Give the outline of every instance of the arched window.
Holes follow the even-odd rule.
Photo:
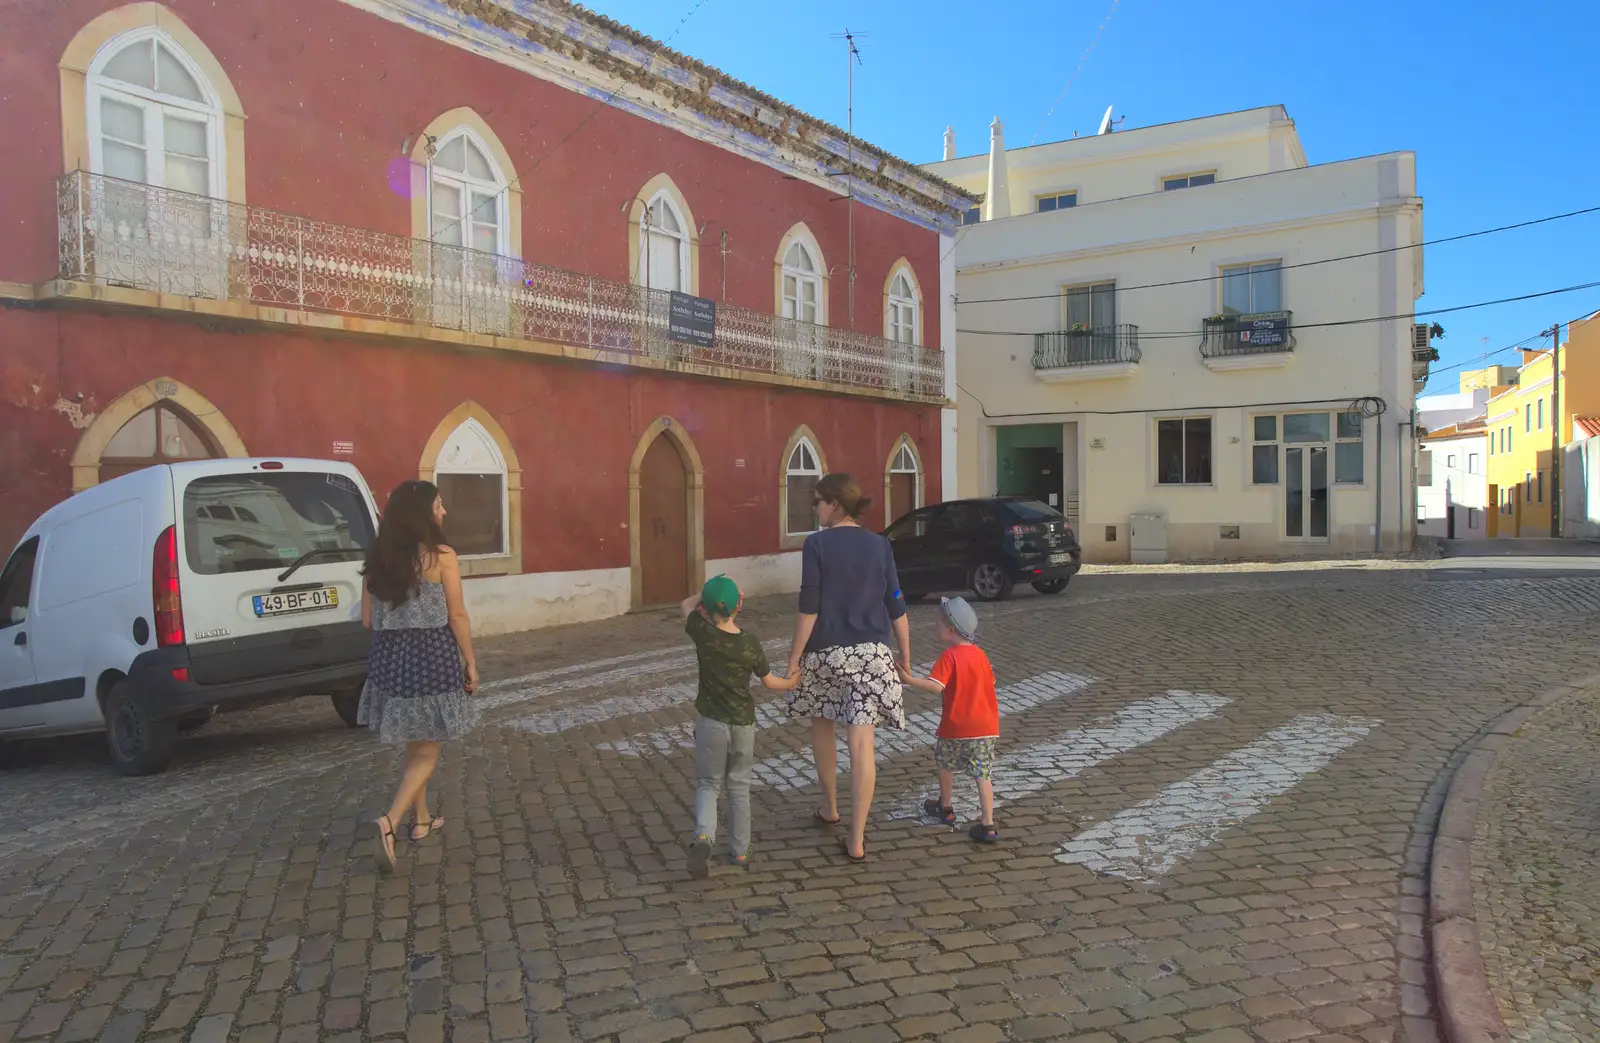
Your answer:
[[[460,423],[445,440],[433,468],[434,479],[447,512],[444,528],[448,543],[463,557],[497,556],[509,554],[510,505],[507,463],[494,438],[477,419],[469,417]]]
[[[462,126],[440,138],[432,164],[429,237],[435,242],[447,245],[462,246],[488,254],[506,254],[506,181],[487,148],[469,128]]]
[[[921,470],[914,447],[908,437],[903,437],[892,457],[886,475],[885,523],[889,523],[917,508],[922,504]]]
[[[919,303],[916,289],[906,271],[902,270],[895,273],[889,286],[886,317],[887,327],[886,333],[887,339],[899,343],[913,345],[919,343]]]
[[[221,128],[222,112],[218,98],[199,68],[172,38],[155,27],[144,27],[119,36],[102,49],[91,64],[87,81],[91,171],[132,182],[217,198],[225,196]]]
[[[823,474],[821,459],[809,438],[801,436],[793,444],[786,465],[785,500],[786,534],[791,536],[804,535],[818,530],[819,524],[815,501],[815,489]]]
[[[783,258],[782,269],[781,313],[783,317],[811,323],[820,323],[822,288],[819,263],[805,243],[796,240],[789,247]]]
[[[652,289],[692,293],[690,281],[690,236],[686,221],[667,191],[657,193],[646,208],[641,225],[641,232],[645,241],[641,256],[645,269],[640,282]]]
[[[202,426],[171,402],[163,401],[140,412],[126,422],[110,439],[101,454],[99,464],[99,481],[105,481],[153,465],[218,457],[222,455],[206,435]]]

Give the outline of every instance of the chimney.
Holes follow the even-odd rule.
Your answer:
[[[955,134],[952,127],[947,126],[943,139],[943,161],[949,161],[956,158],[955,141]]]
[[[1011,216],[1005,150],[1002,123],[997,115],[991,123],[991,141],[989,159],[987,189],[984,205],[983,220],[994,220]]]

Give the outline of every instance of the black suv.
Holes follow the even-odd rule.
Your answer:
[[[1081,567],[1081,549],[1074,532],[1061,512],[1028,497],[998,497],[947,502],[919,509],[895,521],[884,533],[892,545],[903,593],[909,600],[948,590],[971,589],[980,600],[993,601],[1009,598],[1017,582],[1027,582],[1043,594],[1058,594]]]

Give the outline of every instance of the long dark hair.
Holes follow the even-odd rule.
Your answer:
[[[439,494],[434,483],[417,480],[403,482],[392,491],[381,515],[378,533],[368,550],[362,574],[372,595],[391,605],[399,605],[408,600],[419,588],[424,556],[433,556],[444,542],[444,536],[433,515],[433,505]]]

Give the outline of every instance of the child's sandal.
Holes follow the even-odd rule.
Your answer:
[[[953,806],[947,807],[940,805],[937,800],[930,799],[924,801],[923,808],[924,814],[947,825],[954,825],[956,821],[956,816]]]
[[[973,824],[969,830],[969,837],[975,842],[982,844],[992,844],[998,842],[998,833],[996,827],[992,824],[984,824],[980,822]]]

